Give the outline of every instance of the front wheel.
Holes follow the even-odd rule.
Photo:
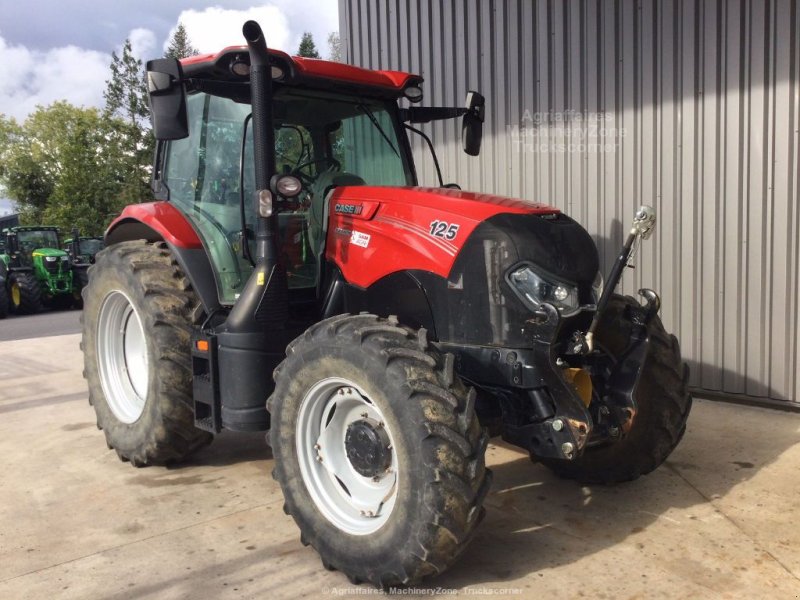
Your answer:
[[[137,467],[178,461],[212,440],[211,435],[194,427],[190,357],[191,349],[190,335],[193,319],[200,316],[199,301],[165,243],[150,244],[143,241],[128,241],[111,246],[98,253],[89,284],[84,291],[83,334],[84,372],[89,388],[89,401],[95,409],[98,427],[104,431],[109,448],[115,449],[119,457]]]
[[[269,437],[275,459],[273,476],[283,488],[286,512],[292,516],[301,530],[301,540],[317,549],[326,568],[342,570],[353,582],[370,582],[379,586],[415,583],[425,576],[444,571],[465,548],[483,513],[482,503],[492,479],[483,461],[488,438],[481,428],[474,412],[475,395],[453,374],[453,357],[443,356],[427,344],[424,330],[416,332],[398,325],[396,319],[383,319],[370,315],[342,315],[317,324],[288,347],[286,360],[275,371],[276,388],[268,404],[273,421]]]
[[[18,314],[36,314],[43,311],[44,307],[41,286],[32,272],[20,272],[10,273],[8,281],[10,305],[11,311]]]
[[[637,410],[630,431],[621,440],[601,446],[588,448],[581,457],[573,461],[550,459],[541,459],[543,463],[560,476],[586,483],[613,483],[633,480],[652,471],[662,464],[682,439],[693,400],[687,389],[689,370],[682,360],[677,339],[666,332],[659,318],[655,315],[648,326],[650,345],[641,369],[639,383],[634,394]],[[629,343],[633,324],[629,315],[631,307],[639,306],[633,298],[614,295],[600,321],[596,337],[597,344],[612,362],[616,362]]]

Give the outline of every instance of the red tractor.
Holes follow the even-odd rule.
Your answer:
[[[259,25],[248,21],[242,30],[248,45],[179,61],[164,58],[147,63],[154,132],[158,141],[153,174],[155,202],[128,207],[110,226],[83,293],[85,373],[98,424],[121,459],[137,467],[179,461],[209,443],[220,430],[266,431],[274,458],[273,475],[301,532],[301,542],[314,546],[326,568],[341,570],[353,581],[385,586],[409,584],[447,569],[464,549],[481,519],[491,477],[483,459],[490,435],[500,435],[560,475],[580,481],[610,483],[634,479],[660,465],[682,438],[691,404],[677,340],[661,327],[658,295],[642,289],[643,303],[613,293],[634,246],[651,233],[656,215],[645,206],[638,213],[604,289],[596,247],[585,229],[553,207],[449,187],[419,188],[407,134],[413,123],[461,117],[465,152],[478,154],[484,113],[483,96],[470,92],[466,107],[419,107],[422,78],[408,73],[366,70],[343,64],[293,57],[267,48]]]

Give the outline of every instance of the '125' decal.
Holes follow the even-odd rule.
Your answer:
[[[459,229],[459,225],[454,223],[448,223],[444,221],[436,220],[431,222],[429,232],[431,236],[442,238],[449,240],[454,240],[456,237]]]

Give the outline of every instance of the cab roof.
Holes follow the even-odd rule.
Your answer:
[[[424,78],[408,72],[385,70],[371,70],[337,62],[293,56],[279,50],[269,49],[270,61],[273,67],[277,67],[284,73],[279,77],[272,76],[277,82],[293,84],[311,84],[317,87],[330,87],[369,88],[375,93],[398,98],[408,86],[421,84]],[[215,54],[206,54],[185,58],[180,61],[185,77],[194,78],[205,78],[235,82],[245,82],[249,80],[249,75],[238,75],[233,65],[249,64],[249,53],[246,46],[230,46]]]

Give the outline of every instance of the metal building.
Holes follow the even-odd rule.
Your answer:
[[[800,407],[798,288],[800,273],[800,207],[797,200],[800,171],[800,8],[798,0],[571,0],[339,0],[343,59],[359,66],[413,71],[425,77],[425,105],[461,105],[468,89],[480,90],[487,97],[487,118],[482,157],[473,159],[460,152],[458,122],[426,127],[434,139],[446,180],[458,182],[463,188],[505,194],[554,204],[581,222],[596,239],[606,268],[612,261],[636,206],[643,203],[655,206],[660,217],[657,232],[640,254],[637,271],[625,274],[623,290],[628,294],[645,285],[661,293],[665,326],[677,334],[692,371],[692,385],[705,393]],[[415,147],[421,183],[435,184],[429,154],[419,142]]]

